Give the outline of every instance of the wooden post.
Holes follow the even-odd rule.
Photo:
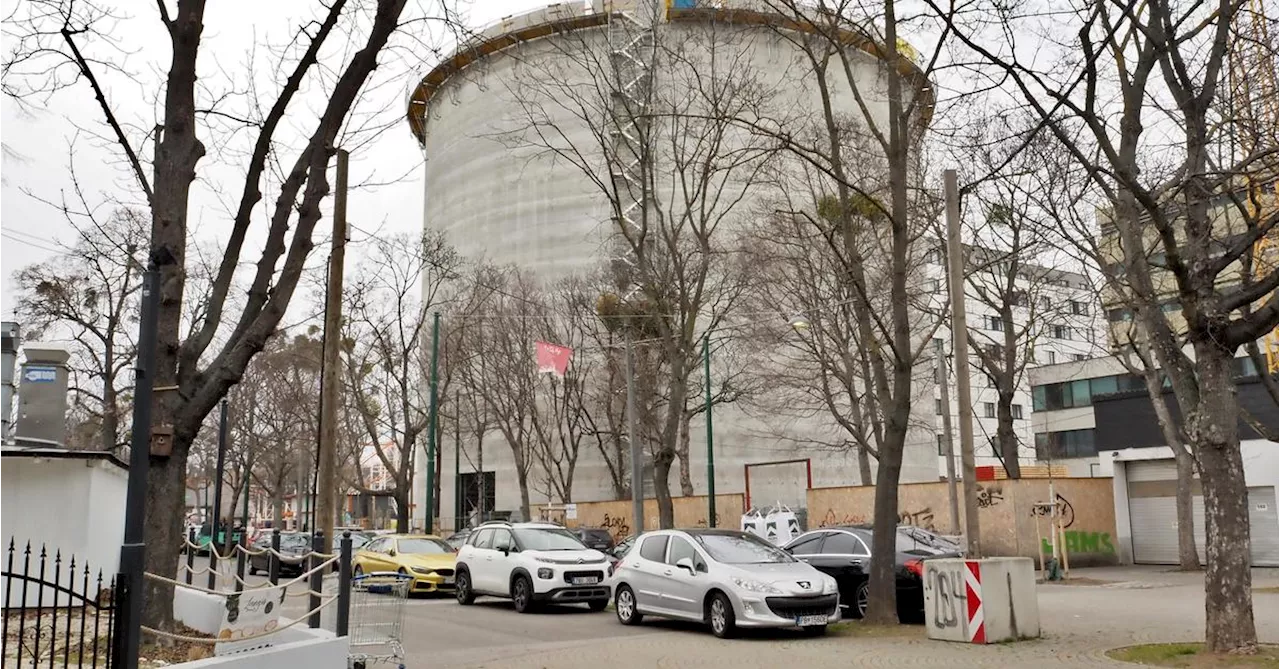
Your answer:
[[[945,211],[947,226],[947,257],[952,321],[951,326],[953,342],[961,448],[961,471],[964,503],[964,522],[967,545],[967,556],[975,559],[982,557],[978,512],[971,394],[968,343],[964,288],[964,254],[960,234],[959,199],[956,170],[944,170]]]
[[[345,257],[348,153],[340,148],[337,152],[337,177],[332,232],[332,250],[329,264],[324,329],[322,404],[327,409],[320,414],[320,438],[318,458],[316,514],[313,524],[325,543],[317,549],[325,553],[330,552],[329,542],[334,535],[337,496],[336,465],[336,435],[340,385],[339,358],[341,339],[343,273]]]

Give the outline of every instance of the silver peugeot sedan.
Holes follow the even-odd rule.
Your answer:
[[[624,625],[638,625],[645,615],[705,622],[718,638],[732,638],[741,627],[799,627],[813,635],[823,634],[828,624],[840,620],[837,582],[833,579],[756,536],[745,532],[715,529],[689,529],[645,532],[618,564],[609,582],[613,589],[617,619]]]

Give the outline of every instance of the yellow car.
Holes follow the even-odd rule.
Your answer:
[[[353,576],[377,573],[397,573],[413,577],[410,593],[429,593],[443,590],[452,591],[454,587],[454,572],[456,555],[451,547],[440,537],[428,535],[385,535],[376,537],[360,549],[353,558]]]

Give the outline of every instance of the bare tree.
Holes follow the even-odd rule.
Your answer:
[[[425,233],[417,238],[377,238],[357,274],[360,278],[346,291],[346,321],[343,334],[344,389],[349,407],[363,428],[363,447],[352,443],[358,454],[370,448],[395,485],[384,489],[373,489],[364,481],[363,456],[356,455],[354,487],[361,492],[391,495],[397,504],[397,530],[408,532],[414,454],[429,423],[429,397],[424,383],[430,359],[431,314],[450,301],[454,282],[460,278],[461,259],[440,233]]]
[[[1244,13],[1244,2],[1180,3],[1163,0],[1134,7],[1087,1],[1060,18],[1071,21],[1069,31],[1036,30],[1037,48],[997,46],[990,41],[986,18],[1000,16],[1001,35],[1020,34],[1019,26],[1044,20],[1033,7],[973,5],[974,17],[948,16],[948,27],[988,73],[1004,79],[1056,146],[1043,152],[1046,186],[1037,192],[1057,194],[1056,218],[1068,227],[1064,234],[1101,268],[1108,288],[1130,307],[1142,341],[1170,383],[1183,419],[1182,434],[1200,468],[1206,515],[1206,640],[1212,652],[1247,651],[1256,645],[1251,589],[1247,496],[1237,426],[1239,410],[1231,368],[1234,353],[1277,327],[1276,266],[1253,273],[1237,269],[1252,262],[1254,244],[1275,232],[1275,197],[1247,184],[1274,180],[1274,121],[1269,140],[1246,152],[1220,150],[1232,144],[1233,125],[1222,120],[1235,27]],[[1030,51],[1061,65],[1048,69],[1019,60]],[[1095,243],[1094,212],[1085,207],[1101,209],[1102,243]],[[1176,317],[1163,307],[1166,301],[1178,308]]]
[[[128,371],[135,358],[134,330],[138,314],[137,294],[141,284],[141,259],[145,257],[147,232],[145,214],[135,209],[119,208],[103,219],[88,209],[81,220],[74,220],[78,238],[64,254],[20,270],[15,277],[20,294],[15,311],[36,337],[69,338],[73,344],[71,363],[73,412],[82,412],[85,420],[96,428],[94,449],[113,450],[127,443],[127,402],[133,383]]]

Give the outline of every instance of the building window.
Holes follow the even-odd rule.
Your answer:
[[[942,260],[941,250],[938,248],[930,248],[925,255],[925,262],[931,264],[941,264]]]
[[[1048,310],[1052,308],[1052,303],[1050,297],[1046,296],[1041,296],[1039,300],[1040,306],[1044,310]]]
[[[933,338],[932,340],[935,352],[939,354],[944,353],[945,349],[945,340],[942,338]]]
[[[941,281],[938,279],[931,279],[927,281],[927,288],[929,293],[936,294],[941,293]]]
[[[1063,340],[1071,340],[1072,338],[1071,328],[1067,325],[1056,324],[1052,326],[1052,337]]]
[[[1072,355],[1073,361],[1080,362],[1087,360],[1087,355],[1079,353],[1073,353]]]
[[[1128,322],[1133,320],[1133,314],[1131,310],[1127,308],[1116,308],[1108,311],[1107,315],[1109,322]]]
[[[997,414],[996,407],[996,403],[987,402],[983,403],[984,410],[984,414],[986,418],[996,418]]]
[[[1056,353],[1053,351],[1046,351],[1046,362],[1051,365],[1056,363]]]
[[[986,329],[991,331],[1002,332],[1006,331],[1008,327],[1007,323],[999,316],[986,316],[984,320]]]
[[[1086,303],[1072,300],[1070,303],[1071,313],[1077,315],[1088,315],[1089,313],[1088,304]]]
[[[939,456],[945,456],[947,443],[944,434],[939,434],[936,439],[937,441],[937,450]]]
[[[1074,430],[1044,433],[1037,433],[1035,437],[1037,460],[1048,460],[1096,456],[1095,429]]]
[[[936,415],[942,415],[944,412],[943,404],[941,399],[935,399],[935,411]]]
[[[1016,420],[1022,420],[1024,417],[1023,412],[1023,408],[1021,404],[1011,404],[1011,410],[1012,418]]]

